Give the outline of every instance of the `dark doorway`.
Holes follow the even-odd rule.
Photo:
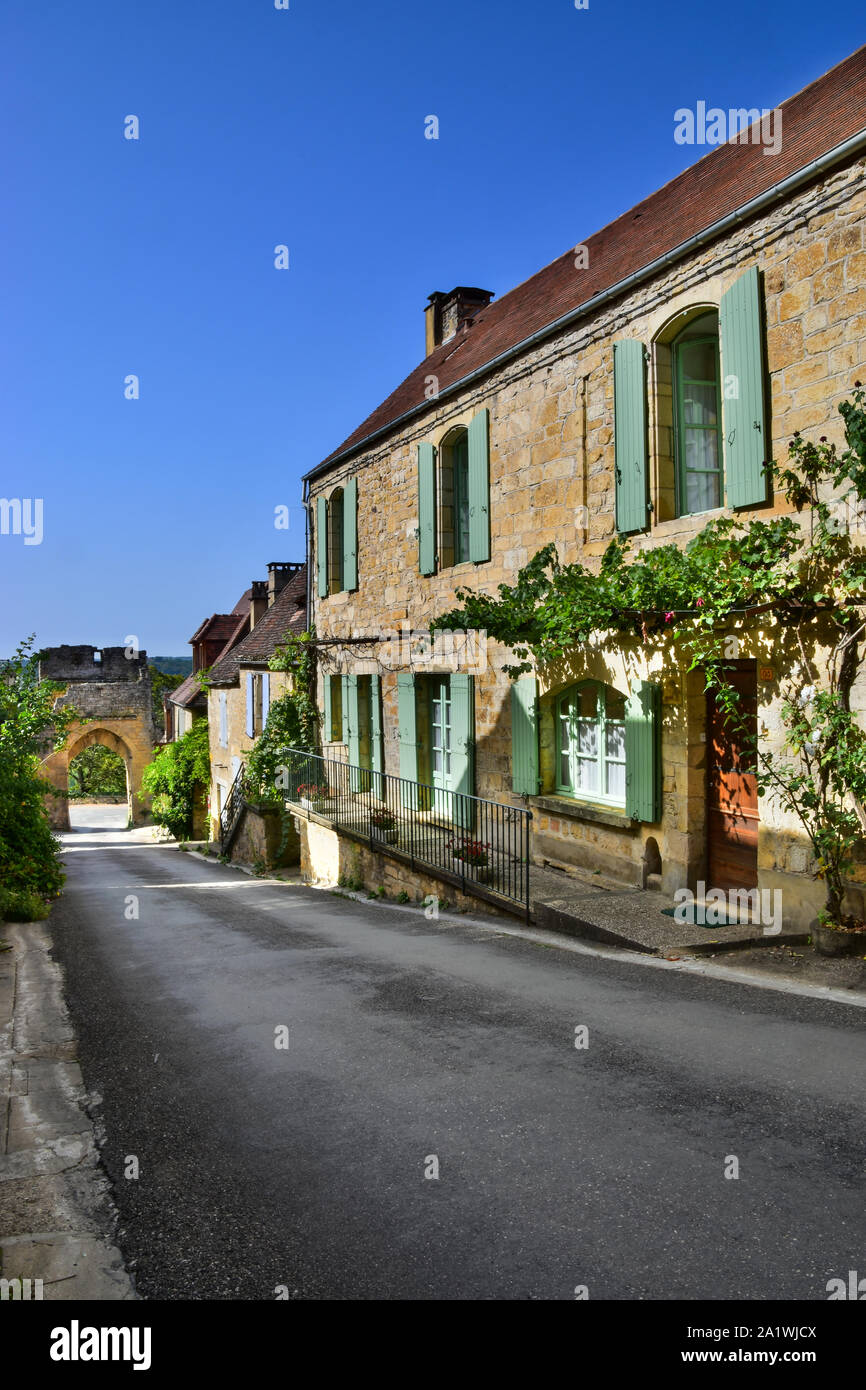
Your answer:
[[[757,731],[757,674],[755,661],[733,662],[726,670],[727,679],[738,692],[740,719],[730,722],[718,705],[713,691],[708,696],[707,723],[708,760],[708,818],[707,887],[724,889],[756,887],[759,814],[757,782],[747,744]]]

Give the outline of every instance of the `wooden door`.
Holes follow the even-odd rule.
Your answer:
[[[708,697],[707,724],[708,761],[708,821],[707,888],[756,888],[759,813],[756,778],[744,744],[744,734],[727,720],[711,692]],[[749,735],[754,735],[757,728],[757,675],[755,662],[737,662],[728,669],[727,678],[738,692],[740,713]]]

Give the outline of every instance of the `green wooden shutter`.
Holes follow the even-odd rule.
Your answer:
[[[450,678],[451,714],[451,784],[454,824],[464,829],[471,829],[474,823],[474,802],[470,799],[474,793],[474,678],[468,674],[454,673]]]
[[[485,408],[475,415],[468,427],[468,487],[469,509],[469,559],[475,563],[490,560],[489,444],[489,411]]]
[[[344,706],[344,726],[346,730],[345,741],[347,745],[349,767],[356,770],[350,773],[350,790],[354,792],[361,790],[361,776],[358,770],[360,765],[360,728],[358,690],[358,676],[349,674],[345,677]]]
[[[417,731],[414,676],[409,672],[399,672],[397,676],[398,698],[398,721],[400,772],[400,777],[411,782],[412,786],[403,785],[402,792],[403,805],[415,808],[418,804],[417,783],[418,764]]]
[[[245,729],[248,737],[254,737],[255,731],[254,706],[254,678],[251,673],[247,673],[246,678],[246,718]]]
[[[538,794],[539,784],[538,732],[537,709],[537,682],[535,676],[528,676],[513,683],[511,689],[512,753],[512,789],[516,794],[532,796]]]
[[[341,686],[341,713],[342,735],[342,742],[348,746],[349,740],[349,735],[348,712],[349,707],[348,686],[348,676],[344,674],[340,676]]]
[[[358,586],[357,571],[357,479],[353,477],[347,481],[344,488],[343,513],[343,589],[348,590],[356,590]]]
[[[331,678],[328,674],[323,679],[323,703],[322,736],[324,742],[332,742],[332,711],[331,688]]]
[[[316,499],[316,534],[315,539],[316,553],[317,585],[319,597],[327,597],[328,593],[327,519],[327,501],[325,497],[321,496]]]
[[[661,818],[661,764],[660,751],[661,731],[660,727],[661,691],[658,685],[647,682],[635,682],[626,704],[625,732],[626,780],[626,812],[631,818],[654,824]]]
[[[727,502],[730,507],[741,507],[766,502],[767,480],[762,467],[769,453],[764,405],[765,366],[758,268],[753,267],[737,280],[721,297],[719,319],[722,379],[724,454],[724,464]]]
[[[429,575],[435,572],[436,547],[435,542],[435,447],[428,442],[420,442],[418,446],[419,533],[419,568],[422,575]]]
[[[630,532],[644,529],[647,524],[647,474],[646,381],[644,346],[640,341],[630,339],[614,342],[614,417],[616,496],[616,523],[618,532]]]
[[[374,773],[373,782],[373,794],[381,800],[384,796],[384,782],[382,776],[384,769],[384,754],[382,732],[381,699],[381,684],[379,675],[375,674],[370,676],[370,718],[371,764]]]

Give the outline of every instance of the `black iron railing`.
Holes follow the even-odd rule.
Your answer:
[[[418,782],[293,749],[281,751],[277,784],[291,809],[317,815],[347,834],[368,842],[371,847],[425,869],[478,896],[504,898],[529,912],[529,843],[531,811]]]
[[[245,804],[244,784],[245,780],[245,769],[242,764],[237,772],[225,802],[220,813],[220,847],[221,853],[225,854],[230,846],[241,817]]]

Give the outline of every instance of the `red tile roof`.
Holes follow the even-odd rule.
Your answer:
[[[226,641],[237,631],[239,618],[249,616],[249,610],[251,590],[247,590],[229,614],[214,614],[205,620],[189,640],[191,645],[205,641],[221,640]]]
[[[183,681],[181,685],[169,694],[167,698],[170,703],[188,709],[194,705],[206,705],[206,698],[195,676],[190,675]]]
[[[391,425],[406,412],[425,405],[426,378],[437,376],[440,395],[450,387],[630,275],[634,274],[863,130],[866,125],[866,45],[783,104],[780,153],[767,155],[762,144],[721,144],[660,189],[588,239],[588,268],[576,270],[573,249],[475,315],[473,322],[427,356],[394,392],[308,477],[361,445],[370,435]]]
[[[306,565],[301,564],[294,575],[286,584],[247,636],[228,651],[223,653],[210,670],[210,684],[218,686],[233,685],[237,683],[240,665],[265,665],[287,632],[299,633],[305,630],[307,621],[306,606]]]

